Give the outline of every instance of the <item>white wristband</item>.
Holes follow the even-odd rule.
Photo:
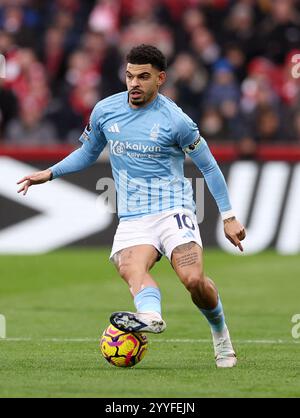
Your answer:
[[[231,211],[223,212],[221,214],[223,221],[227,220],[228,219],[232,218],[236,216],[233,210],[229,210]]]

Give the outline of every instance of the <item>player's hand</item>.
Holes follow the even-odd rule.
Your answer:
[[[246,237],[246,231],[244,226],[234,217],[224,221],[224,229],[226,238],[231,242],[234,246],[239,248],[242,253],[244,251],[243,247],[241,243]]]
[[[34,185],[42,184],[47,182],[51,179],[52,173],[50,169],[35,173],[25,177],[16,183],[20,186],[22,183],[22,187],[18,190],[18,194],[23,192],[24,197],[27,193],[29,188]]]

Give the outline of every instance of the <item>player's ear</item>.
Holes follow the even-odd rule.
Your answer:
[[[167,75],[166,76],[166,72],[163,71],[159,73],[158,82],[158,87],[160,87],[165,83]]]

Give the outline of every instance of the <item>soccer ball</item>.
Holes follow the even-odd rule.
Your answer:
[[[148,341],[146,335],[141,333],[132,333],[121,331],[111,325],[105,329],[100,341],[100,348],[103,356],[109,363],[117,367],[132,367],[139,363],[144,357],[148,349]]]

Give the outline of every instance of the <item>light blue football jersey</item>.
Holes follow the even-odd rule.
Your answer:
[[[79,140],[85,145],[85,149],[98,156],[107,144],[108,145],[112,170],[118,196],[118,211],[120,219],[129,219],[171,210],[178,208],[185,208],[195,212],[195,206],[191,182],[184,177],[184,165],[185,155],[183,149],[196,142],[200,135],[197,125],[171,100],[160,94],[152,103],[145,107],[137,109],[131,108],[128,102],[128,92],[123,92],[112,96],[99,102],[92,113],[90,123]]]

